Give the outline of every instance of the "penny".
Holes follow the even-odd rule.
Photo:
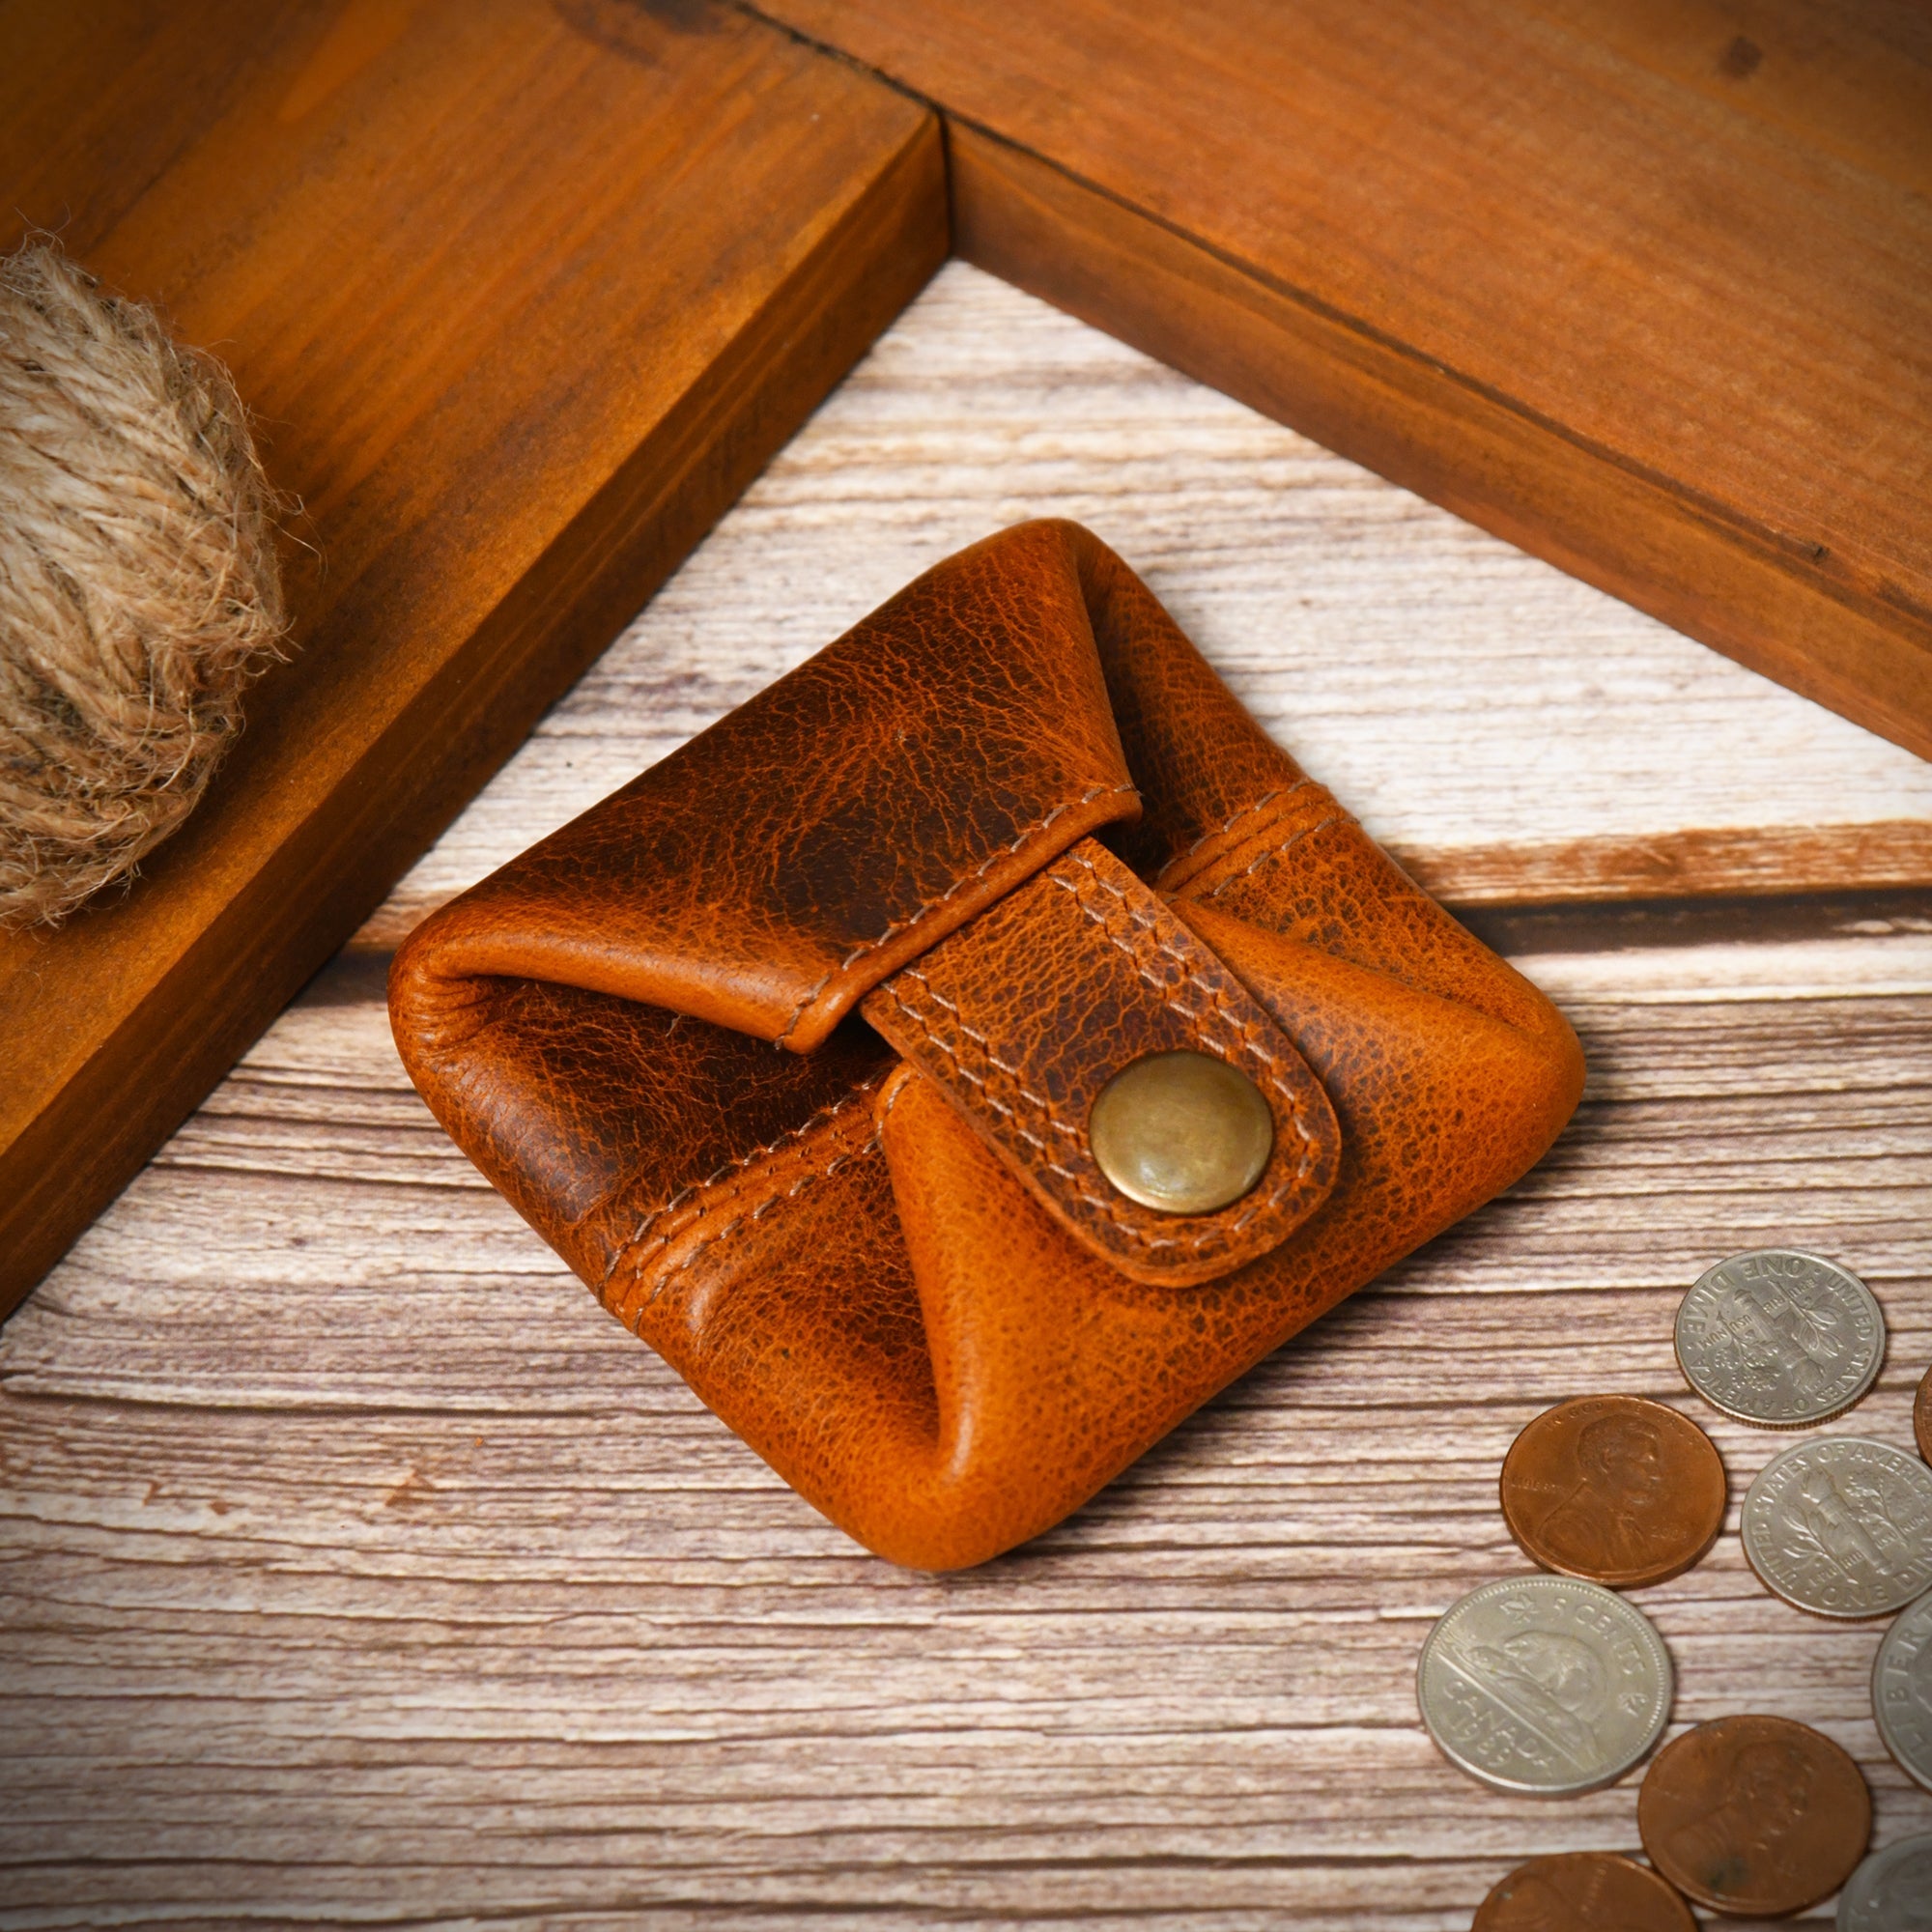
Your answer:
[[[1830,1435],[1798,1445],[1777,1455],[1751,1483],[1743,1506],[1742,1532],[1746,1556],[1762,1582],[1790,1604],[1819,1615],[1856,1619],[1889,1615],[1932,1586],[1932,1473],[1923,1463],[1887,1442],[1860,1436]]]
[[[1925,1833],[1886,1848],[1865,1859],[1847,1883],[1839,1900],[1836,1917],[1837,1932],[1932,1932],[1932,1834]]]
[[[1537,1575],[1498,1580],[1466,1594],[1438,1620],[1422,1647],[1416,1677],[1423,1722],[1445,1756],[1465,1773],[1497,1790],[1532,1796],[1572,1796],[1611,1783],[1649,1753],[1667,1721],[1673,1690],[1673,1669],[1662,1638],[1645,1616],[1614,1593],[1588,1582]]]
[[[1470,1932],[1696,1932],[1696,1920],[1679,1894],[1654,1873],[1626,1857],[1602,1853],[1578,1853],[1537,1858],[1518,1868],[1492,1889],[1477,1912]]]
[[[1884,1744],[1902,1769],[1920,1785],[1932,1791],[1932,1593],[1927,1593],[1902,1613],[1890,1627],[1875,1658],[1872,1678],[1872,1698],[1875,1720]]]
[[[1824,1421],[1859,1401],[1876,1379],[1884,1353],[1885,1326],[1879,1303],[1861,1280],[1833,1263],[1796,1251],[1761,1250],[1731,1257],[1702,1274],[1679,1306],[1674,1340],[1681,1369],[1693,1389],[1725,1414],[1762,1427],[1796,1428]]]
[[[1915,1402],[1914,1416],[1915,1435],[1922,1458],[1932,1463],[1932,1371],[1928,1371],[1921,1382]]]
[[[1753,1715],[1723,1718],[1690,1730],[1661,1751],[1644,1778],[1637,1800],[1638,1832],[1651,1864],[1694,1902],[1727,1914],[1776,1917],[1795,1912],[1830,1896],[1857,1867],[1870,1836],[1871,1798],[1857,1765],[1836,1744],[1807,1726],[1782,1718]]]
[[[1520,1433],[1503,1463],[1500,1491],[1502,1512],[1511,1533],[1528,1556],[1548,1568],[1617,1589],[1660,1582],[1688,1569],[1710,1548],[1721,1527],[1727,1497],[1725,1470],[1714,1443],[1694,1423],[1664,1405],[1634,1395],[1577,1397],[1544,1412]]]

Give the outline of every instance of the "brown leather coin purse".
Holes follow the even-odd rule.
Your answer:
[[[1079,526],[1046,521],[1015,527],[941,563],[847,634],[638,780],[430,918],[399,952],[390,981],[391,1021],[408,1070],[446,1130],[592,1290],[806,1498],[881,1556],[930,1570],[977,1564],[1058,1522],[1226,1383],[1374,1275],[1522,1175],[1570,1117],[1584,1074],[1576,1037],[1544,997],[1442,912],[1256,725],[1129,568]],[[1146,1065],[1207,1076],[1179,1097],[1118,1076]]]

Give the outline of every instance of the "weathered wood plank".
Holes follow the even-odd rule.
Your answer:
[[[959,262],[937,276],[672,579],[398,890],[368,938],[389,946],[426,910],[593,803],[836,635],[941,555],[1027,515],[1069,515],[1087,523],[1140,569],[1259,717],[1434,889],[1460,905],[1932,884],[1932,766],[1218,394]]]
[[[438,1132],[394,1062],[369,957],[328,969],[0,1335],[0,1869],[6,1924],[225,1921],[774,1924],[806,1915],[886,1925],[1038,1923],[1457,1928],[1508,1862],[1537,1850],[1634,1844],[1632,1785],[1556,1806],[1493,1797],[1441,1765],[1415,1725],[1411,1669],[1427,1623],[1462,1588],[1522,1566],[1494,1507],[1496,1469],[1514,1431],[1545,1403],[1590,1388],[1635,1388],[1681,1404],[1714,1431],[1733,1476],[1733,1517],[1716,1552],[1689,1576],[1640,1595],[1676,1654],[1681,1724],[1749,1705],[1816,1721],[1857,1753],[1876,1787],[1882,1836],[1932,1828],[1932,1804],[1883,1758],[1865,1697],[1876,1630],[1806,1620],[1755,1585],[1734,1536],[1743,1483],[1785,1440],[1724,1422],[1686,1394],[1670,1358],[1669,1317],[1693,1273],[1723,1251],[1773,1239],[1820,1247],[1861,1270],[1887,1306],[1892,1346],[1878,1391],[1844,1425],[1909,1441],[1909,1396],[1932,1350],[1932,937],[1901,930],[1804,944],[1534,954],[1525,960],[1577,1021],[1593,1070],[1577,1123],[1531,1177],[1243,1379],[1058,1532],[979,1573],[922,1578],[869,1559],[781,1486],[592,1301]]]

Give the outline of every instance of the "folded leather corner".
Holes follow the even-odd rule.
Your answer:
[[[556,980],[678,1010],[806,1053],[821,1044],[866,991],[1083,838],[1142,810],[1121,743],[1077,572],[1064,557],[1070,526],[1042,525],[978,546],[936,566],[851,631],[599,806],[536,845],[459,900],[434,927],[434,961],[415,964],[453,980],[515,974]],[[1042,555],[1019,595],[1009,560],[1015,545]]]

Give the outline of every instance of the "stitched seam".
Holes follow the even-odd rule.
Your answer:
[[[1351,822],[1350,813],[1338,810],[1293,834],[1278,843],[1264,849],[1250,864],[1210,890],[1203,896],[1213,899],[1251,874],[1266,862],[1279,858],[1303,839],[1331,825]]]
[[[978,1090],[984,1103],[1008,1122],[1012,1131],[1037,1153],[1043,1166],[1065,1181],[1080,1201],[1115,1225],[1124,1236],[1148,1247],[1175,1247],[1182,1244],[1176,1239],[1155,1237],[1121,1219],[1120,1205],[1087,1191],[1078,1174],[1054,1159],[1052,1146],[1023,1125],[1016,1112],[994,1095],[983,1077],[966,1065],[955,1046],[938,1035],[928,1017],[910,1006],[889,985],[886,989],[895,1006],[919,1032],[920,1036],[951,1062],[957,1076]],[[1080,1135],[1057,1118],[1047,1100],[1015,1083],[1016,1089],[1040,1115],[1046,1123],[1078,1143]]]
[[[756,1208],[737,1216],[694,1244],[676,1264],[662,1273],[639,1313],[639,1319],[651,1308],[675,1277],[690,1268],[703,1252],[759,1219],[783,1202],[793,1199],[810,1185],[869,1153],[881,1144],[877,1131],[857,1147],[841,1152],[820,1168],[813,1169],[799,1178],[781,1195],[770,1196]]]
[[[634,1255],[647,1231],[686,1202],[736,1175],[743,1176],[757,1163],[788,1151],[787,1143],[798,1143],[818,1124],[827,1123],[870,1098],[884,1076],[875,1076],[838,1100],[821,1107],[798,1126],[741,1156],[727,1161],[703,1179],[689,1184],[643,1217],[630,1237],[616,1249],[602,1280],[607,1287],[620,1266]],[[703,1205],[690,1221],[658,1236],[653,1247],[659,1253],[717,1210],[721,1204],[713,1202]],[[640,1279],[648,1257],[639,1260],[633,1276]]]
[[[1243,819],[1257,814],[1275,801],[1290,797],[1313,784],[1313,781],[1304,777],[1293,784],[1268,791],[1252,804],[1236,811],[1220,825],[1204,832],[1179,856],[1184,859],[1192,856],[1212,839],[1225,835]]]
[[[1283,1083],[1275,1057],[1253,1038],[1254,1022],[1228,1009],[1226,989],[1209,985],[1201,979],[1197,969],[1158,928],[1153,917],[1130,905],[1124,891],[1100,875],[1091,860],[1074,850],[1063,858],[1083,867],[1090,882],[1113,895],[1126,918],[1181,969],[1185,983],[1211,1003],[1212,1011],[1196,1013],[1169,997],[1166,985],[1150,971],[1131,943],[1111,929],[1105,918],[1090,904],[1081,886],[1050,870],[1044,875],[1072,895],[1083,913],[1131,961],[1140,977],[1164,998],[1164,1003],[1224,1050],[1230,1043],[1213,1036],[1213,1027],[1227,1027],[1239,1035],[1238,1048],[1265,1066],[1267,1083],[1282,1099],[1302,1148],[1300,1162],[1264,1200],[1254,1202],[1222,1231],[1208,1230],[1190,1243],[1199,1251],[1214,1239],[1230,1240],[1259,1214],[1273,1208],[1305,1179],[1320,1145],[1305,1122],[1300,1098]]]
[[[781,1044],[788,1039],[806,1012],[834,979],[845,975],[859,959],[915,925],[979,881],[1004,858],[1015,855],[1067,811],[1104,795],[1137,795],[1138,788],[1131,784],[1091,787],[1076,800],[1064,802],[1022,832],[1009,844],[996,848],[973,872],[963,875],[939,895],[919,905],[911,914],[888,925],[878,936],[861,943],[834,969],[828,970],[798,1002],[778,1040]]]
[[[1236,1218],[1185,1239],[1160,1236],[1125,1219],[1120,1203],[1091,1193],[1077,1173],[1053,1158],[1053,1148],[1022,1123],[1016,1113],[992,1094],[983,1075],[967,1065],[956,1044],[939,1036],[930,1017],[908,1004],[898,991],[898,980],[915,980],[991,1065],[1009,1078],[1016,1094],[1049,1125],[1084,1150],[1084,1137],[1059,1118],[1046,1098],[1026,1086],[1017,1069],[997,1058],[986,1036],[967,1024],[957,1006],[937,992],[923,975],[908,967],[883,989],[898,1010],[1036,1152],[1046,1169],[1062,1179],[1081,1203],[1096,1212],[1126,1239],[1146,1250],[1185,1247],[1197,1254],[1233,1242],[1258,1215],[1273,1209],[1305,1179],[1320,1146],[1306,1122],[1300,1098],[1283,1081],[1276,1057],[1253,1037],[1255,1022],[1228,1009],[1228,989],[1209,985],[1151,916],[1143,913],[1079,851],[1070,851],[1042,876],[1073,896],[1083,915],[1132,963],[1138,976],[1203,1039],[1261,1064],[1302,1146],[1300,1161],[1266,1197],[1251,1202]],[[1192,1009],[1172,997],[1170,986],[1150,970],[1131,941],[1115,932],[1085,896],[1091,885],[1105,889],[1119,903],[1122,912],[1182,973],[1184,981],[1208,1003],[1208,1010]],[[1059,876],[1059,865],[1070,862],[1084,868],[1089,886]],[[1218,1030],[1238,1034],[1238,1040],[1231,1043]]]

